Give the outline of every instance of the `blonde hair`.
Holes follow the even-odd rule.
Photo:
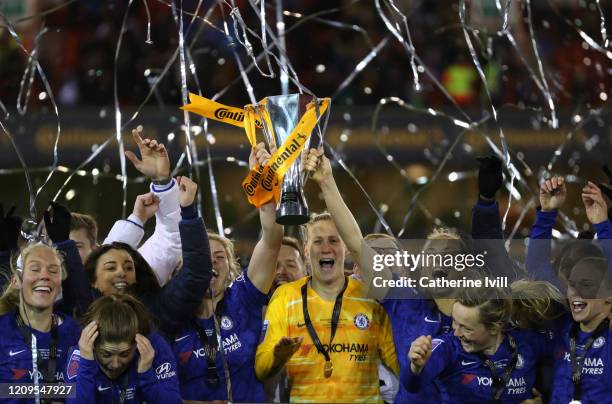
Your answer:
[[[370,233],[363,237],[364,240],[374,240],[383,238],[395,241],[396,239],[388,234],[384,233]]]
[[[36,243],[29,243],[17,254],[10,258],[11,275],[20,279],[23,277],[23,271],[28,258],[31,253],[42,248],[51,251],[60,263],[61,271],[61,277],[62,281],[67,278],[67,273],[62,254],[54,247],[43,243],[38,242]],[[19,309],[20,295],[19,290],[14,288],[10,281],[0,297],[0,315]]]
[[[313,213],[310,218],[309,222],[301,226],[301,230],[302,238],[304,241],[304,245],[307,245],[309,238],[309,232],[312,227],[317,223],[325,221],[328,221],[335,225],[332,215],[329,212],[325,211],[320,213]]]
[[[555,302],[560,304],[563,300],[561,293],[550,283],[542,281],[533,281],[521,278],[510,285],[510,290],[496,289],[484,291],[473,288],[468,288],[461,291],[456,301],[464,306],[479,309],[479,321],[488,329],[504,329],[511,323],[522,328],[538,329],[544,321],[555,319],[561,313],[557,310],[560,306],[555,306]]]
[[[466,307],[479,309],[479,322],[483,324],[486,328],[490,330],[494,329],[503,330],[510,320],[512,312],[512,301],[506,292],[500,289],[489,291],[486,295],[480,290],[473,288],[466,288],[460,292],[458,297],[456,298],[456,302]]]
[[[462,240],[458,232],[454,229],[447,227],[435,227],[432,231],[427,237],[428,240]]]
[[[218,242],[222,245],[227,257],[230,277],[230,281],[234,281],[241,273],[240,265],[238,261],[235,256],[235,249],[233,241],[227,238],[216,233],[211,232],[207,232],[209,240],[213,240]]]
[[[525,279],[519,279],[510,285],[512,293],[513,304],[512,311],[512,321],[517,327],[524,328],[540,328],[543,322],[552,320],[560,316],[562,313],[559,308],[564,306],[564,300],[560,291],[550,283],[545,281],[536,281]]]

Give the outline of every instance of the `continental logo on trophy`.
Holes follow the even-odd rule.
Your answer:
[[[263,139],[269,151],[275,150],[266,166],[258,165],[251,170],[243,182],[242,186],[249,202],[258,208],[273,199],[277,203],[276,220],[279,224],[288,225],[302,224],[308,222],[308,209],[303,193],[303,184],[307,179],[300,169],[300,156],[303,149],[317,147],[322,144],[323,136],[329,115],[330,98],[320,99],[310,95],[300,94],[283,95],[266,97],[255,105],[247,105],[243,108],[230,107],[194,94],[190,94],[190,103],[180,108],[205,117],[244,128],[251,146],[255,147],[258,138]],[[314,141],[311,135],[315,129]]]

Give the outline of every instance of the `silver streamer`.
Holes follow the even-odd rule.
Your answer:
[[[527,165],[522,156],[509,148],[497,114],[505,107],[494,105],[473,39],[485,55],[492,58],[496,36],[508,40],[542,97],[546,116],[541,118],[554,129],[559,127],[553,91],[560,94],[571,95],[545,68],[537,45],[530,0],[522,3],[527,15],[525,19],[531,50],[538,68],[532,67],[520,50],[511,28],[512,0],[495,0],[502,21],[501,29],[481,42],[476,31],[466,23],[466,1],[459,1],[459,20],[470,55],[488,99],[488,112],[483,110],[483,116],[474,120],[459,106],[416,52],[408,25],[408,17],[393,0],[375,0],[374,6],[387,31],[385,36],[374,46],[365,28],[335,20],[330,16],[360,1],[350,1],[341,7],[318,11],[307,15],[283,9],[282,0],[277,0],[271,5],[262,0],[248,2],[256,17],[253,21],[256,27],[249,27],[234,0],[217,0],[200,16],[201,0],[194,11],[183,9],[182,1],[155,0],[169,8],[177,25],[179,44],[164,68],[147,77],[150,87],[147,95],[127,121],[123,120],[117,92],[117,62],[132,0],[127,5],[115,52],[114,80],[115,116],[115,132],[74,170],[58,167],[59,113],[45,76],[38,62],[39,40],[46,32],[44,28],[38,32],[32,51],[28,53],[4,17],[2,21],[27,56],[27,64],[22,76],[17,106],[19,115],[26,115],[35,75],[39,75],[56,113],[58,123],[54,149],[54,160],[45,183],[35,192],[30,178],[31,173],[9,129],[9,112],[0,100],[0,111],[4,116],[0,126],[14,147],[22,169],[0,170],[0,174],[24,171],[30,197],[30,220],[35,224],[36,198],[56,170],[69,175],[55,196],[54,201],[75,175],[118,179],[122,181],[124,213],[126,207],[127,183],[145,180],[141,177],[128,181],[121,133],[133,123],[152,95],[160,106],[165,105],[157,88],[178,58],[182,101],[187,104],[187,79],[189,71],[199,94],[203,94],[196,72],[192,51],[201,32],[206,29],[222,32],[230,43],[230,47],[240,75],[227,86],[214,94],[213,99],[219,99],[233,86],[241,81],[251,103],[256,103],[255,91],[249,75],[254,73],[260,77],[275,78],[278,67],[282,94],[288,94],[290,82],[302,93],[315,94],[302,84],[286,52],[286,40],[292,31],[310,21],[340,30],[349,30],[363,36],[370,52],[359,61],[331,95],[334,99],[349,87],[390,42],[391,35],[397,40],[407,54],[415,91],[421,90],[420,74],[424,74],[454,107],[458,113],[443,112],[430,107],[418,108],[396,97],[386,97],[380,100],[372,119],[372,131],[379,151],[401,176],[412,194],[398,236],[404,234],[415,207],[436,224],[443,223],[420,202],[423,191],[434,182],[445,178],[440,175],[467,131],[476,133],[483,138],[492,153],[503,159],[507,173],[504,185],[509,192],[509,203],[503,221],[504,226],[513,201],[522,210],[509,235],[509,240],[518,232],[525,217],[537,198],[537,190],[529,185],[525,177],[536,176],[540,179],[549,176],[575,135],[586,123],[599,118],[602,109],[594,109],[576,116],[571,128],[543,170],[534,170]],[[406,172],[381,142],[384,133],[378,129],[379,112],[383,106],[395,104],[414,113],[447,120],[461,130],[451,142],[443,145],[444,153],[425,151],[424,155],[437,169],[415,193],[412,182]],[[224,161],[246,167],[246,163],[233,156],[212,157],[212,142],[205,141],[205,161],[198,158],[194,131],[189,116],[185,111],[182,125],[186,146],[172,174],[182,171],[184,161],[199,181],[201,167],[207,167],[217,228],[220,234],[231,232],[235,225],[224,228],[220,208],[213,162]],[[340,151],[351,141],[350,115],[342,131],[341,142],[335,149],[328,145],[337,164],[343,168],[358,186],[377,219],[376,228],[382,227],[391,235],[395,234],[384,218],[386,210],[385,203],[376,205],[352,171]],[[93,175],[84,170],[112,141],[118,141],[122,174]],[[604,12],[597,0],[601,32],[601,44],[590,36],[575,23],[557,11],[554,4],[549,3],[553,9],[578,35],[589,47],[612,60]],[[571,235],[577,234],[576,224],[562,211],[560,215],[564,230]],[[499,132],[499,148],[483,128],[487,122],[496,124]],[[69,0],[39,14],[22,18],[18,21],[42,17],[67,6],[76,0]],[[151,17],[147,0],[143,0],[146,16],[146,43],[151,44]],[[208,130],[208,123],[204,118],[199,125],[207,139],[213,136]],[[212,22],[214,9],[222,12],[221,27]],[[198,26],[191,45],[184,42],[188,32]],[[456,179],[473,178],[473,172],[455,173]],[[598,66],[597,74],[603,78],[612,71]],[[269,9],[273,11],[274,28],[267,21]],[[189,29],[184,32],[183,17],[190,17]],[[201,207],[201,193],[197,202]],[[519,162],[520,171],[513,162]]]
[[[53,149],[53,159],[52,168],[40,187],[34,192],[32,192],[32,184],[27,170],[27,166],[13,138],[8,131],[7,127],[3,125],[2,128],[9,138],[22,165],[25,174],[29,192],[29,205],[30,221],[36,224],[36,200],[43,189],[52,177],[59,163],[58,148],[61,131],[59,112],[51,87],[43,70],[40,64],[36,58],[36,49],[30,54],[21,41],[13,26],[9,22],[4,15],[0,13],[0,18],[2,22],[2,26],[6,28],[13,39],[19,47],[28,57],[28,66],[32,68],[25,101],[22,107],[19,103],[20,96],[18,96],[17,105],[17,110],[24,113],[27,108],[27,101],[33,81],[33,72],[35,67],[51,103],[56,117],[56,131]],[[20,85],[19,95],[23,94],[23,88],[28,69],[27,67]],[[36,38],[36,44],[43,33],[39,33]],[[40,225],[37,230],[40,232]],[[8,117],[8,113],[4,115]]]
[[[122,217],[126,217],[127,197],[127,170],[124,144],[122,136],[121,113],[118,94],[118,61],[123,37],[126,31],[126,25],[130,7],[131,7],[133,0],[129,0],[127,6],[122,23],[120,32],[115,51],[114,60],[113,78],[115,121],[115,137],[119,147],[119,156],[121,168],[123,200],[122,203]]]

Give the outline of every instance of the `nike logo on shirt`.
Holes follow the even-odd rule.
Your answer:
[[[429,319],[427,316],[424,318],[425,322],[433,323],[437,323],[441,321],[439,320],[433,320]]]
[[[11,357],[19,354],[26,351],[24,350],[26,349],[14,352],[11,349],[9,352],[9,356],[11,356]]]
[[[461,366],[466,366],[477,363],[476,361],[472,361],[468,362],[462,360],[461,364],[463,365]]]
[[[190,336],[189,334],[184,336],[183,336],[175,339],[175,342],[178,342]]]
[[[297,327],[300,328],[305,326],[307,324],[303,323],[297,323]]]
[[[113,386],[102,387],[104,386],[98,386],[98,391],[101,392],[109,389]]]

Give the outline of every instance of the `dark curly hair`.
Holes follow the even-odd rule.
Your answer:
[[[90,284],[93,285],[96,280],[96,269],[99,258],[108,251],[113,250],[122,250],[128,252],[134,262],[136,275],[136,282],[127,290],[137,296],[142,296],[146,294],[156,293],[162,289],[153,270],[139,252],[126,243],[118,242],[113,243],[103,245],[95,249],[89,256],[84,265],[84,271]]]

